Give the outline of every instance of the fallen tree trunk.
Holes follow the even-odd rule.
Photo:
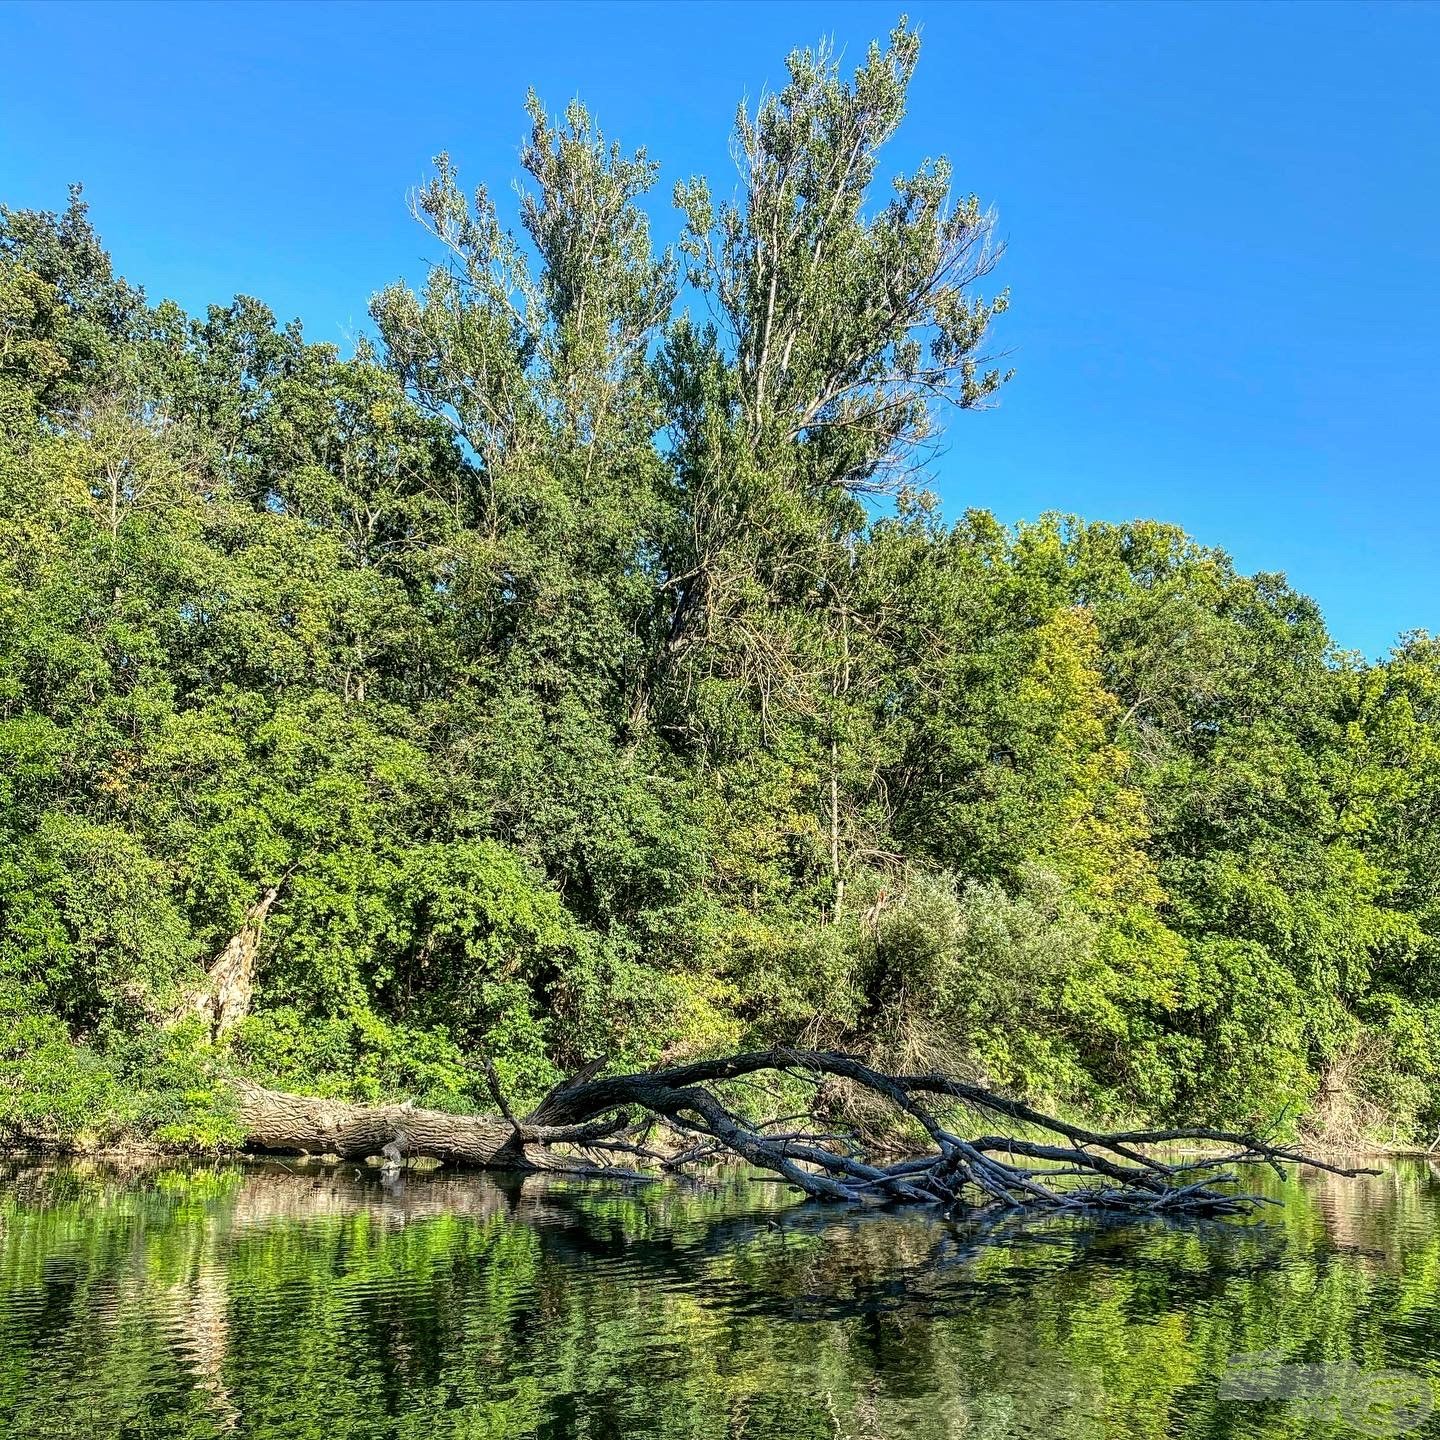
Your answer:
[[[404,1103],[371,1106],[278,1091],[244,1080],[232,1081],[247,1149],[269,1153],[327,1154],[352,1159],[382,1156],[393,1162],[410,1155],[473,1168],[596,1172],[602,1167],[566,1160],[561,1147],[602,1145],[627,1122],[622,1119],[599,1120],[586,1124],[558,1125],[516,1120],[502,1100],[504,1118],[453,1114]]]
[[[500,1117],[456,1116],[407,1104],[364,1106],[294,1095],[236,1082],[241,1121],[249,1148],[360,1157],[383,1154],[392,1165],[409,1155],[483,1168],[559,1171],[647,1178],[729,1158],[769,1171],[811,1198],[834,1201],[927,1204],[955,1213],[1025,1208],[1210,1216],[1247,1213],[1262,1201],[1236,1189],[1235,1165],[1264,1161],[1281,1173],[1288,1162],[1350,1176],[1372,1172],[1333,1165],[1256,1136],[1203,1128],[1100,1133],[1046,1115],[1023,1103],[947,1075],[888,1075],[849,1055],[775,1048],[636,1073],[604,1076],[598,1061],[556,1087],[523,1119],[515,1117],[488,1065],[487,1072]],[[873,1155],[857,1134],[832,1132],[814,1113],[766,1123],[748,1119],[726,1091],[768,1072],[850,1087],[884,1099],[924,1142],[924,1152],[893,1161]],[[965,1139],[949,1128],[958,1112],[1003,1125],[1007,1133]],[[1154,1145],[1175,1144],[1219,1146],[1217,1152],[1167,1161],[1151,1153]],[[650,1172],[615,1168],[606,1162],[617,1154],[652,1167]],[[651,1137],[658,1126],[667,1133],[669,1148],[656,1149]]]
[[[345,1158],[362,1158],[382,1154],[387,1146],[398,1146],[407,1152],[449,1162],[482,1167],[503,1164],[502,1153],[514,1140],[514,1131],[506,1122],[485,1117],[455,1116],[402,1104],[366,1106],[272,1090],[246,1082],[235,1082],[247,1148],[269,1152],[336,1155]]]

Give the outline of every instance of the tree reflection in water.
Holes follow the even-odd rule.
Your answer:
[[[549,1180],[413,1174],[390,1184],[363,1170],[244,1165],[125,1171],[100,1166],[12,1167],[0,1177],[0,1408],[13,1437],[458,1437],[927,1437],[1289,1436],[1355,1433],[1343,1414],[1223,1385],[1233,1357],[1260,1353],[1354,1377],[1386,1370],[1440,1376],[1440,1182],[1433,1167],[1405,1163],[1368,1182],[1313,1177],[1272,1191],[1283,1203],[1257,1222],[1198,1225],[1025,1218],[952,1226],[925,1214],[844,1211],[796,1203],[772,1185],[607,1187]]]

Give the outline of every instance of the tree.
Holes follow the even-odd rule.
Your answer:
[[[438,252],[421,290],[392,284],[371,305],[377,336],[345,357],[246,295],[193,317],[118,278],[76,190],[62,213],[0,209],[0,1042],[75,1061],[27,1114],[170,1115],[205,1094],[188,1134],[227,1135],[222,1077],[374,1103],[407,1092],[447,1112],[493,1106],[492,1076],[523,1105],[600,1053],[629,1070],[786,1046],[863,1056],[877,1076],[948,1067],[1054,1107],[1270,1127],[1308,1106],[1318,1125],[1430,1124],[1436,1103],[1435,642],[1416,635],[1380,666],[1336,653],[1313,602],[1157,521],[1108,526],[1056,515],[1010,529],[981,511],[946,522],[923,477],[951,412],[983,410],[1009,379],[989,339],[1005,310],[993,216],[937,160],[881,186],[920,48],[904,22],[847,76],[828,47],[792,54],[784,87],[736,116],[737,194],[725,203],[698,177],[678,186],[675,246],[652,240],[657,163],[613,142],[578,102],[554,117],[532,96],[515,215],[442,156],[412,206]],[[243,955],[249,1014],[219,1028],[196,1021],[217,965]],[[828,1118],[897,1123],[856,1091]]]

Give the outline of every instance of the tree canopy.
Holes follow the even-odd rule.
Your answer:
[[[1338,1132],[1434,1130],[1440,1110],[1440,643],[1416,633],[1377,665],[1337,651],[1313,602],[1159,521],[1099,525],[1059,514],[1011,527],[976,509],[948,521],[923,483],[938,437],[956,446],[1010,378],[991,336],[1007,305],[992,214],[938,160],[893,178],[883,165],[920,48],[904,23],[848,77],[824,47],[791,56],[786,86],[736,118],[732,200],[697,178],[676,187],[672,245],[656,247],[658,165],[608,138],[578,101],[554,117],[532,96],[514,223],[443,154],[413,203],[436,257],[419,291],[394,283],[373,299],[374,334],[347,357],[245,295],[192,317],[117,276],[77,187],[63,212],[0,211],[0,1130],[220,1136],[209,1080],[216,1067],[352,1100],[407,1094],[456,1111],[488,1104],[485,1059],[513,1093],[533,1097],[598,1053],[637,1068],[745,1045],[839,1050],[903,1072],[943,1059],[1015,1094],[1107,1115],[1261,1124],[1302,1116]],[[271,889],[250,1013],[225,1032],[178,1016],[208,968]]]

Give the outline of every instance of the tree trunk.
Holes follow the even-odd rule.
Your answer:
[[[404,1104],[368,1106],[277,1091],[239,1080],[235,1085],[247,1148],[264,1151],[339,1155],[344,1158],[362,1158],[383,1153],[389,1145],[404,1153],[480,1168],[523,1164],[514,1129],[503,1120],[486,1117],[457,1116]]]
[[[279,886],[272,888],[250,909],[240,930],[229,940],[207,972],[202,986],[182,1007],[177,1017],[197,1012],[207,1020],[213,1038],[223,1034],[248,1014],[253,994],[259,944],[265,921],[279,893]]]

